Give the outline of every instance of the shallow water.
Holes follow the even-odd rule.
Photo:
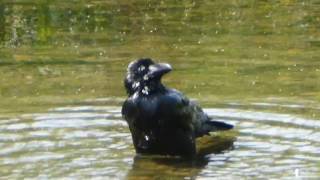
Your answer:
[[[6,179],[37,178],[118,178],[122,179],[179,178],[209,179],[213,177],[221,179],[248,178],[317,179],[320,175],[320,82],[320,30],[320,7],[317,1],[220,1],[127,1],[73,0],[68,2],[59,0],[52,1],[46,0],[11,1],[1,0],[0,6],[0,177]],[[200,103],[211,117],[235,124],[235,131],[215,134],[199,142],[199,147],[211,144],[211,148],[205,148],[194,161],[183,161],[177,158],[136,156],[126,124],[120,114],[121,105],[126,96],[122,82],[128,62],[139,57],[152,57],[158,61],[171,63],[174,70],[163,78],[164,83],[183,92]]]
[[[1,153],[0,167],[2,177],[19,179],[24,177],[35,178],[60,178],[64,177],[79,178],[135,178],[170,177],[175,178],[190,177],[199,178],[216,177],[228,179],[237,177],[272,178],[287,177],[316,178],[319,174],[320,134],[318,130],[320,121],[290,114],[271,112],[264,112],[257,109],[252,105],[250,110],[244,110],[240,108],[206,108],[205,111],[213,118],[229,122],[236,126],[236,134],[232,144],[215,152],[213,151],[191,162],[187,162],[177,158],[161,157],[150,157],[136,156],[131,141],[131,137],[126,124],[121,118],[120,107],[116,106],[85,105],[54,108],[45,113],[23,114],[12,119],[2,117],[0,125],[1,133]],[[227,132],[216,136],[213,141],[219,139],[220,143],[228,141],[228,134],[232,132]],[[267,108],[269,104],[262,104]],[[303,108],[303,103],[298,105]]]

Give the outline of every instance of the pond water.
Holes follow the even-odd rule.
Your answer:
[[[28,0],[1,0],[0,8],[0,177],[8,179],[35,178],[64,178],[165,179],[213,179],[255,178],[280,179],[318,179],[320,175],[320,94],[320,3],[316,1],[296,1],[284,0],[271,2],[265,1],[190,1],[130,1],[74,0],[70,1]],[[212,118],[235,124],[235,131],[214,134],[199,142],[200,147],[213,143],[213,147],[191,162],[171,157],[137,156],[134,151],[127,125],[120,115],[121,105],[126,97],[122,82],[128,62],[140,57],[150,57],[162,62],[170,63],[174,70],[164,78],[164,83],[183,92],[189,97],[199,102]]]

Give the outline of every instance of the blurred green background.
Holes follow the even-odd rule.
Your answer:
[[[72,0],[68,1],[56,0],[0,0],[0,7],[0,112],[9,113],[38,110],[62,104],[79,103],[84,100],[95,98],[124,98],[126,94],[123,88],[122,80],[129,62],[140,57],[150,57],[160,61],[171,63],[174,69],[173,73],[165,77],[165,83],[184,92],[189,96],[197,99],[205,105],[212,105],[230,100],[237,101],[278,99],[285,101],[313,100],[319,103],[320,77],[320,14],[319,1],[295,1],[291,0],[269,1],[241,1],[237,0],[227,1],[192,0],[174,1],[148,1],[140,0],[132,1]],[[121,104],[119,99],[115,104]]]

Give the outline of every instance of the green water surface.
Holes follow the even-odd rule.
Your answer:
[[[176,1],[163,0],[159,1],[125,0],[118,1],[88,0],[0,0],[0,122],[1,135],[0,142],[0,152],[6,159],[0,161],[0,177],[15,178],[29,177],[34,178],[49,178],[66,177],[77,178],[100,177],[123,178],[170,178],[170,174],[175,178],[197,177],[256,178],[304,177],[313,178],[320,176],[320,144],[319,140],[320,116],[320,2],[316,0],[306,1],[283,0],[277,1],[238,0],[222,1],[201,0],[197,1],[188,0]],[[211,155],[204,165],[178,165],[175,161],[163,163],[135,156],[128,131],[125,125],[99,127],[99,123],[112,119],[123,122],[120,113],[120,107],[126,96],[122,83],[128,62],[141,57],[150,57],[157,61],[170,63],[174,70],[164,78],[163,82],[167,85],[180,90],[206,108],[210,115],[233,122],[240,134],[233,150],[228,150],[226,154]],[[39,125],[37,119],[43,116],[55,121],[61,117],[51,116],[51,112],[61,114],[62,119],[69,119],[70,112],[87,125],[82,127],[68,126]],[[89,118],[96,120],[93,127],[84,120],[81,113],[89,113]],[[68,138],[64,137],[67,133],[74,134],[69,140],[76,141],[81,145],[68,145]],[[44,139],[32,134],[33,130],[46,135]],[[40,162],[25,160],[30,154]],[[58,110],[66,107],[72,108],[65,111]],[[62,156],[55,156],[49,153],[58,153]],[[88,164],[89,169],[80,169]],[[99,118],[91,115],[99,113]],[[37,167],[38,171],[29,171]],[[118,137],[111,136],[124,133]],[[20,140],[19,136],[28,138]],[[112,144],[117,146],[109,148]]]

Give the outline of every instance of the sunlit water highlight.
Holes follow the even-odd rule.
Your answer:
[[[136,156],[133,148],[129,131],[125,122],[121,117],[120,107],[114,106],[83,105],[79,106],[62,107],[50,109],[47,113],[24,114],[14,118],[8,119],[1,117],[0,124],[0,173],[2,178],[60,178],[64,177],[77,178],[124,178],[133,179],[137,177],[143,178],[160,177],[187,177],[202,178],[217,177],[221,178],[250,177],[260,178],[269,177],[273,178],[284,177],[315,178],[319,175],[320,135],[318,131],[320,123],[317,119],[310,119],[290,114],[266,112],[233,108],[210,108],[204,109],[211,117],[234,124],[238,133],[232,148],[207,154],[201,162],[194,162],[186,163],[178,159],[165,157],[152,158]]]

